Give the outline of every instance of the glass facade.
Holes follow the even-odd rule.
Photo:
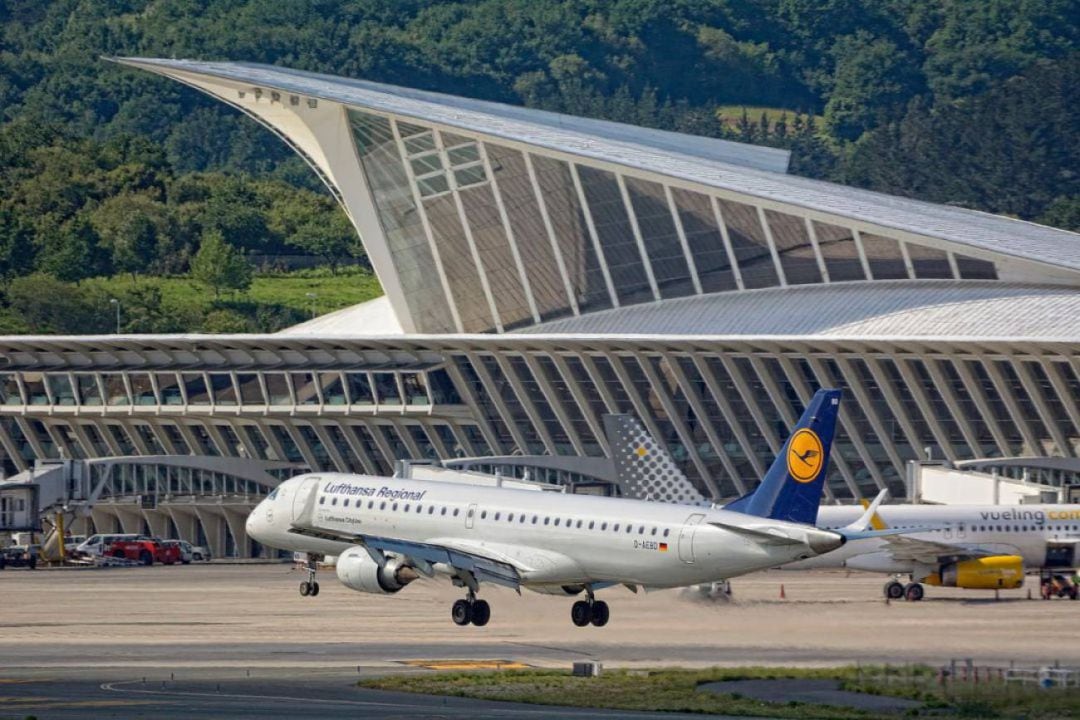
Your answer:
[[[795,205],[788,210],[760,205],[750,198],[723,197],[704,187],[694,190],[676,185],[659,175],[612,169],[582,158],[571,161],[539,148],[527,152],[485,137],[474,137],[350,108],[348,115],[356,149],[411,318],[418,333],[503,332],[565,316],[696,294],[825,283],[909,279],[997,279],[994,263],[949,253],[880,232],[871,232],[803,216]]]

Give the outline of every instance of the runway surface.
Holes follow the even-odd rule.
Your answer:
[[[884,602],[881,577],[859,574],[770,572],[735,580],[733,603],[704,602],[679,591],[634,594],[621,587],[601,592],[613,611],[607,628],[575,628],[569,621],[570,599],[484,587],[481,594],[493,604],[493,619],[486,628],[458,628],[449,620],[449,606],[461,593],[445,583],[419,581],[393,596],[364,595],[339,586],[332,571],[320,573],[321,593],[317,598],[300,598],[296,588],[303,576],[287,565],[216,565],[98,570],[0,571],[0,717],[284,717],[564,717],[568,711],[361,691],[354,684],[360,675],[437,671],[423,668],[430,661],[462,660],[566,668],[575,660],[594,659],[610,667],[749,665],[836,665],[850,663],[946,662],[952,658],[974,658],[977,663],[1080,664],[1080,646],[1069,642],[1080,602],[1027,600],[1027,589],[1002,593],[996,603],[992,594],[930,587],[923,603]],[[617,717],[622,715],[589,711],[581,717]]]

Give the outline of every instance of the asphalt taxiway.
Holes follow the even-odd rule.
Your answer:
[[[0,573],[0,718],[151,717],[496,717],[565,717],[569,711],[358,690],[354,682],[363,675],[405,672],[437,672],[446,667],[504,667],[507,663],[568,668],[574,660],[599,660],[609,667],[748,665],[834,665],[850,663],[935,663],[966,657],[985,664],[1080,664],[1080,646],[1067,642],[1080,602],[1027,600],[1028,588],[994,594],[931,587],[921,603],[884,602],[881,577],[833,572],[768,572],[734,580],[734,602],[703,601],[678,590],[635,594],[621,587],[600,593],[611,604],[612,620],[606,628],[574,628],[568,616],[572,599],[482,588],[493,609],[492,623],[483,628],[454,626],[448,608],[461,593],[446,583],[418,581],[392,597],[356,593],[338,584],[332,571],[319,573],[322,591],[317,598],[300,598],[296,587],[304,575],[283,564],[217,565],[97,570],[8,570]],[[617,717],[623,715],[584,710],[582,717]]]

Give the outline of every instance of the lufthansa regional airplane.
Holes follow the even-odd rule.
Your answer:
[[[875,504],[848,526],[829,531],[815,527],[841,393],[837,390],[819,390],[758,489],[739,512],[635,500],[537,491],[506,486],[484,487],[454,483],[327,473],[306,474],[285,481],[253,510],[246,525],[249,536],[268,546],[308,554],[308,580],[300,585],[301,596],[318,595],[314,561],[326,556],[337,556],[336,573],[343,585],[358,591],[392,595],[421,576],[443,575],[468,593],[452,605],[452,620],[459,625],[486,625],[492,612],[488,603],[475,597],[484,582],[549,594],[586,597],[572,604],[571,617],[576,626],[604,626],[610,617],[607,603],[595,599],[595,591],[621,584],[633,589],[687,586],[735,576],[831,552],[850,540],[898,532],[868,530]]]
[[[893,575],[883,587],[886,598],[918,601],[924,597],[923,584],[985,590],[1022,588],[1026,571],[1066,571],[1080,565],[1080,506],[1058,504],[1017,506],[900,504],[883,506],[871,517],[871,527],[877,531],[896,530],[900,532],[851,542],[831,552],[785,565],[784,570],[839,568]],[[612,447],[619,447],[616,480],[624,496],[646,498],[674,492],[690,506],[711,505],[677,468],[665,451],[632,416],[618,415],[604,418]],[[864,512],[857,506],[822,506],[816,524],[825,530],[844,527]],[[742,511],[757,493],[725,505],[727,511]],[[662,477],[644,470],[657,464],[665,468]],[[1080,597],[1080,592],[1074,586],[1069,593]],[[896,576],[908,576],[906,584]],[[876,502],[884,500],[884,490]]]

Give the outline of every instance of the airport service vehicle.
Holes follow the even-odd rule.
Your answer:
[[[125,558],[146,565],[151,565],[155,562],[170,565],[180,561],[180,551],[178,546],[166,546],[157,539],[142,536],[132,539],[120,539],[113,542],[108,548],[105,554],[115,558]]]
[[[38,557],[38,546],[34,545],[16,545],[0,549],[0,570],[10,567],[24,567],[32,570],[36,569]]]
[[[137,534],[94,534],[74,547],[74,552],[80,554],[95,557],[100,557],[106,555],[109,548],[114,541],[127,539],[131,540],[141,537]]]
[[[302,475],[285,481],[252,511],[246,525],[249,536],[268,546],[307,553],[309,579],[300,586],[301,595],[318,595],[314,563],[323,556],[336,555],[336,575],[346,587],[367,593],[394,594],[419,577],[447,576],[468,595],[454,603],[450,614],[457,625],[485,625],[492,614],[488,603],[475,597],[484,582],[560,596],[586,595],[570,608],[574,625],[606,625],[610,614],[607,603],[595,599],[596,591],[619,584],[635,589],[679,587],[742,574],[829,552],[853,538],[864,537],[874,506],[849,527],[824,531],[815,526],[841,396],[839,390],[820,390],[813,398],[779,456],[742,512],[519,488],[328,473]]]
[[[203,562],[201,561],[209,562],[212,558],[212,554],[208,547],[188,544],[184,543],[190,548],[193,560]]]
[[[1061,598],[1068,598],[1072,600],[1077,600],[1080,595],[1080,588],[1066,576],[1062,574],[1051,573],[1041,579],[1041,596],[1045,599],[1050,599],[1054,597]]]
[[[906,583],[891,577],[883,587],[886,598],[920,601],[926,592],[922,584],[986,590],[1013,589],[1022,587],[1026,573],[1062,571],[1080,566],[1080,505],[1026,505],[1013,507],[969,505],[902,505],[882,505],[872,517],[871,527],[882,532],[893,528],[903,532],[862,539],[825,554],[786,565],[782,569],[842,568],[909,577]],[[660,445],[650,440],[635,419],[623,417],[618,435],[609,437],[613,447],[619,447],[629,460],[616,475],[616,481],[624,495],[633,497],[663,496],[665,485],[675,484],[690,506],[711,506],[678,471]],[[817,516],[817,527],[827,530],[844,527],[864,511],[857,506],[822,506]],[[669,469],[665,474],[648,473],[635,468],[646,458]],[[628,440],[647,444],[649,452],[639,462],[633,452],[625,452]],[[739,511],[752,495],[725,505],[726,510]]]
[[[193,550],[191,545],[185,541],[168,539],[160,541],[163,548],[171,549],[175,547],[177,556],[182,564],[190,564],[193,559]]]

